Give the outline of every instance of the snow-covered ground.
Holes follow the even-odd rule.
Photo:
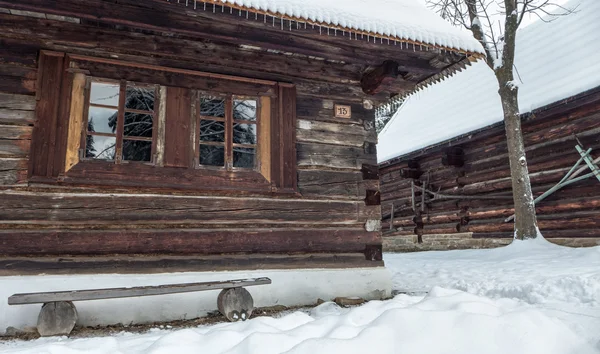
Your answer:
[[[72,339],[64,338],[45,338],[36,340],[0,343],[0,353],[170,353],[378,353],[470,353],[583,354],[600,352],[600,247],[585,249],[571,249],[553,245],[540,240],[517,243],[501,249],[391,254],[385,256],[386,264],[393,271],[395,289],[408,292],[387,301],[372,301],[360,307],[347,309],[328,302],[308,311],[299,311],[276,317],[261,317],[240,323],[227,323],[182,330],[153,330],[144,334],[123,333],[109,337]]]

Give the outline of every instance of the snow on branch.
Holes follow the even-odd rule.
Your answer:
[[[453,25],[460,26],[471,31],[473,35],[484,47],[487,57],[486,61],[489,67],[495,70],[505,67],[505,52],[510,47],[514,48],[514,38],[518,27],[522,25],[524,18],[531,14],[546,22],[550,22],[559,17],[573,13],[577,9],[562,6],[549,0],[427,0],[428,6]],[[510,43],[505,42],[508,38]]]

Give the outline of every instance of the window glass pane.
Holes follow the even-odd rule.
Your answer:
[[[253,99],[233,99],[233,116],[235,120],[243,120],[256,121],[257,113],[257,101]]]
[[[147,111],[154,111],[155,95],[155,88],[147,87],[127,86],[126,93],[125,106],[127,109],[131,109]]]
[[[234,147],[233,156],[233,167],[244,168],[255,168],[255,153],[257,151],[253,148],[246,148]]]
[[[220,97],[206,96],[202,96],[200,99],[200,108],[201,112],[199,113],[203,116],[218,117],[225,117],[225,99]]]
[[[233,144],[256,144],[257,138],[256,128],[256,124],[238,124],[234,124],[233,137]]]
[[[200,125],[200,141],[221,142],[225,142],[225,124],[224,122],[208,120],[201,120]]]
[[[151,115],[141,114],[126,112],[124,116],[125,120],[124,125],[124,135],[126,136],[143,137],[152,138],[153,121],[153,117]]]
[[[109,137],[93,135],[87,135],[85,157],[90,158],[102,160],[114,160],[115,155],[116,139],[115,137]]]
[[[117,125],[117,117],[118,113],[117,109],[111,109],[95,107],[89,107],[88,124],[88,131],[91,132],[108,133],[115,134]]]
[[[113,83],[109,83],[91,82],[90,103],[104,105],[113,106],[117,107],[119,102],[120,85]]]
[[[200,145],[200,156],[199,160],[200,165],[213,166],[220,166],[220,167],[224,166],[224,147],[222,146]]]
[[[123,155],[123,160],[134,161],[143,161],[147,162],[151,161],[152,153],[152,141],[142,141],[124,140],[122,149]]]

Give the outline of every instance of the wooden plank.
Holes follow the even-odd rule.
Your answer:
[[[260,98],[260,117],[258,137],[259,145],[258,143],[260,166],[261,173],[270,183],[272,180],[272,148],[271,143],[272,127],[272,119],[271,114],[272,110],[270,97],[264,96]]]
[[[315,223],[350,224],[357,222],[357,205],[364,204],[363,202],[345,200],[341,201],[294,199],[276,199],[252,197],[242,197],[236,193],[237,197],[201,196],[174,196],[154,194],[150,195],[129,195],[90,193],[48,193],[38,192],[32,193],[22,192],[0,191],[0,198],[3,202],[0,212],[0,218],[4,223],[15,222],[60,224],[79,221],[89,224],[110,224],[139,225],[174,224],[199,225],[209,223],[219,223],[231,225],[271,222],[292,223],[311,222]]]
[[[225,289],[239,287],[245,287],[271,284],[271,279],[264,277],[253,279],[241,279],[222,281],[194,283],[180,284],[172,284],[157,286],[129,287],[130,288],[114,288],[66,291],[14,294],[8,298],[8,305],[18,305],[65,301],[81,301],[148,296],[172,294]]]
[[[334,229],[236,229],[133,229],[99,230],[80,229],[66,230],[0,230],[0,255],[8,256],[91,255],[131,255],[135,254],[142,255],[169,254],[174,255],[211,255],[243,253],[272,253],[276,254],[299,253],[342,253],[363,252],[366,244],[376,244],[381,242],[381,235],[376,232],[339,227]]]
[[[0,38],[0,64],[14,65],[31,68],[35,68],[37,65],[37,57],[40,47],[21,40],[8,39]]]
[[[11,185],[18,184],[26,182],[27,168],[27,159],[17,158],[0,158],[0,185]]]
[[[29,126],[7,125],[0,125],[0,139],[17,140],[31,140],[31,135],[33,128]]]
[[[27,125],[31,124],[35,122],[35,112],[28,110],[16,110],[10,109],[0,108],[0,124],[16,124]],[[29,96],[32,98],[33,100],[33,96]]]
[[[141,274],[182,272],[225,271],[280,269],[345,269],[375,267],[382,267],[384,262],[372,261],[366,261],[364,253],[342,253],[274,254],[220,255],[209,256],[203,255],[181,256],[103,256],[87,257],[83,256],[71,257],[8,257],[0,258],[0,276],[55,274]]]
[[[31,96],[25,95],[6,93],[0,93],[0,112],[3,110],[34,111],[36,103],[35,98]]]
[[[297,125],[297,140],[302,143],[309,142],[322,143],[349,146],[360,147],[364,146],[365,141],[376,143],[377,139],[375,130],[369,131],[365,130],[363,124],[357,125],[342,124],[327,122],[323,122],[302,120],[298,120]]]
[[[303,196],[307,197],[312,196],[327,196],[333,198],[341,198],[360,199],[358,185],[362,178],[360,173],[356,172],[331,171],[315,170],[300,170],[298,173],[298,187]]]
[[[297,189],[296,160],[296,136],[295,132],[296,128],[296,87],[292,85],[279,84],[280,94],[281,130],[281,135],[282,147],[281,151],[282,157],[282,187],[286,189]]]
[[[0,92],[11,94],[33,95],[35,92],[36,80],[18,77],[10,76],[0,76]]]
[[[191,121],[193,120],[191,109],[191,90],[177,87],[167,87],[166,118],[165,142],[164,165],[172,167],[190,167],[191,155],[193,148],[189,139]]]
[[[297,143],[298,166],[307,167],[319,167],[336,168],[357,170],[361,170],[363,163],[367,163],[372,165],[376,165],[376,154],[365,154],[364,148],[311,143],[312,144]]]
[[[30,150],[30,146],[31,140],[8,140],[0,139],[0,157],[24,157],[28,155]]]
[[[33,133],[33,143],[31,151],[30,166],[30,175],[35,176],[51,177],[53,174],[55,137],[59,108],[61,88],[63,75],[64,55],[59,53],[47,52],[40,53],[40,75],[38,83],[40,90],[37,94],[38,102],[36,109],[36,124]]]
[[[85,104],[84,99],[84,93],[86,82],[86,78],[84,74],[78,73],[73,75],[70,110],[67,131],[66,152],[64,170],[66,172],[70,170],[75,164],[79,162],[79,152],[83,130],[83,124],[84,108]]]

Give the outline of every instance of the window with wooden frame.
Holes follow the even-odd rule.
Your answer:
[[[295,86],[284,83],[214,74],[51,52],[43,52],[40,59],[39,96],[38,122],[33,135],[30,175],[33,180],[48,182],[55,180],[62,183],[197,189],[204,190],[233,189],[270,192],[296,192],[295,119]],[[52,159],[43,159],[43,146],[51,147],[47,153]]]
[[[82,159],[112,161],[116,163],[129,162],[154,162],[156,144],[155,123],[156,119],[155,108],[155,100],[157,96],[157,87],[153,85],[142,85],[125,81],[121,82],[95,78],[88,78],[86,84],[84,118],[82,138],[80,152]]]
[[[260,123],[260,107],[258,98],[230,95],[218,96],[199,92],[198,99],[197,124],[198,130],[198,147],[195,152],[195,167],[200,168],[210,167],[215,168],[223,168],[229,171],[234,171],[238,169],[258,169],[258,127]]]

